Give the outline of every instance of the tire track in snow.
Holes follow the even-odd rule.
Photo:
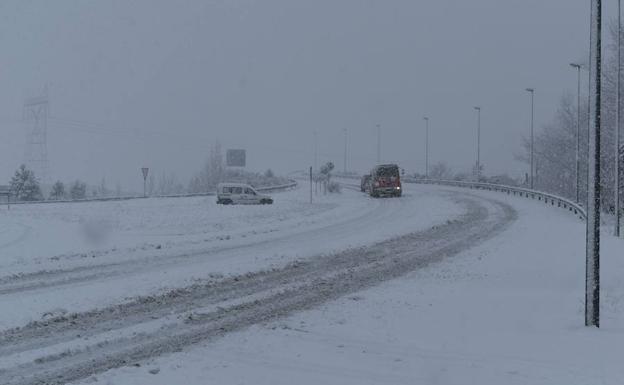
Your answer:
[[[430,229],[378,243],[374,245],[310,259],[273,270],[246,274],[217,282],[207,282],[157,296],[138,298],[130,302],[99,310],[60,317],[43,322],[32,323],[0,334],[0,356],[3,362],[8,362],[0,374],[7,385],[44,384],[61,384],[80,379],[108,369],[132,364],[151,357],[180,350],[189,345],[221,336],[229,332],[285,316],[297,311],[304,310],[396,277],[458,253],[491,237],[505,229],[517,216],[509,205],[462,193],[456,194],[468,211],[458,219]],[[176,314],[181,314],[177,322],[169,323],[158,329],[84,346],[84,341],[112,330],[122,330]],[[61,352],[38,348],[80,340],[83,346],[70,347]],[[11,359],[20,354],[28,353],[36,359],[10,366]],[[249,299],[244,298],[259,292],[269,293],[262,297]],[[201,311],[212,305],[214,310]]]

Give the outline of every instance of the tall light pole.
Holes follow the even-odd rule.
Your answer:
[[[588,165],[588,189],[586,235],[586,276],[585,325],[599,327],[600,281],[600,214],[601,196],[600,184],[601,172],[600,168],[601,118],[601,45],[602,4],[601,0],[592,0],[591,22],[590,67],[590,96],[591,100],[590,107],[590,117],[593,121],[590,133]]]
[[[526,91],[531,94],[531,109],[530,132],[530,188],[533,189],[534,187],[534,88],[526,88]]]
[[[481,163],[480,162],[480,140],[481,134],[480,136],[481,124],[481,107],[477,106],[473,107],[477,112],[477,153],[476,170],[476,174],[477,182],[481,181],[480,180]]]
[[[316,172],[318,169],[318,163],[317,165],[318,159],[318,134],[316,130],[312,133],[314,133],[314,171]]]
[[[380,164],[381,162],[381,128],[380,124],[378,124],[376,125],[377,131],[377,164]]]
[[[346,128],[343,128],[344,134],[344,174],[348,173],[347,172],[347,142],[348,132]]]
[[[581,64],[571,63],[569,65],[577,70],[577,124],[576,137],[575,170],[575,177],[576,181],[575,186],[575,190],[576,202],[580,203],[580,141],[580,122],[581,118],[580,113],[581,101],[580,103],[581,93],[580,89],[581,85]]]
[[[614,235],[619,238],[620,234],[620,180],[619,176],[620,172],[620,122],[620,92],[621,70],[621,36],[622,32],[621,27],[621,0],[618,0],[617,13],[618,13],[617,44],[617,70],[616,93],[616,113],[615,136],[615,160],[614,175],[615,213],[615,218]]]
[[[429,173],[428,175],[429,163],[429,118],[427,117],[423,117],[426,123],[426,136],[425,140],[426,144],[426,152],[425,156],[426,160],[425,165],[425,179],[428,179]]]

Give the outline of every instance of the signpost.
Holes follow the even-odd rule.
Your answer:
[[[242,149],[228,149],[226,152],[226,166],[231,167],[246,167],[246,150]]]
[[[141,168],[142,173],[144,182],[144,197],[146,197],[146,180],[148,175],[149,169],[148,167],[145,167]]]

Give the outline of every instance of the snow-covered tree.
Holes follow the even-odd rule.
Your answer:
[[[430,167],[429,174],[429,178],[434,179],[451,179],[452,177],[452,171],[445,162],[439,162],[434,164]]]
[[[86,189],[87,187],[85,183],[79,180],[76,180],[72,185],[70,189],[70,195],[71,199],[84,199],[86,196]]]
[[[576,199],[576,161],[577,117],[580,112],[579,199],[582,204],[586,202],[587,191],[588,114],[587,94],[582,95],[580,111],[577,111],[577,94],[564,94],[552,121],[544,125],[540,130],[536,130],[534,141],[535,188],[557,194],[573,200]],[[603,63],[603,78],[601,116],[601,191],[602,206],[609,211],[614,205],[615,151],[616,82],[617,78],[616,44],[617,32],[615,28],[611,28],[611,43],[606,46],[606,59]],[[525,138],[522,153],[519,158],[528,164],[530,163],[530,142]],[[624,171],[621,166],[620,179],[624,178]],[[620,127],[620,136],[622,139],[624,130]],[[624,199],[624,191],[621,191],[620,199]],[[624,116],[624,111],[620,111],[620,116]]]
[[[65,187],[64,183],[60,181],[56,181],[53,185],[50,194],[50,199],[53,200],[60,200],[64,198],[66,193],[65,191]]]
[[[110,192],[107,186],[105,178],[103,177],[101,180],[100,184],[97,189],[97,195],[101,197],[106,197],[110,195]]]
[[[39,183],[33,171],[29,169],[23,164],[22,164],[15,173],[10,183],[10,188],[12,193],[18,200],[31,201],[39,200],[43,199]]]
[[[173,173],[165,174],[167,173],[162,173],[159,177],[156,190],[158,195],[166,195],[179,194],[184,192],[184,188],[182,184],[178,182],[177,176]]]
[[[211,149],[209,157],[204,166],[191,180],[189,184],[189,191],[192,193],[200,193],[212,191],[216,190],[216,185],[224,180],[225,171],[225,167],[223,163],[223,156],[222,156],[220,143],[217,141]]]

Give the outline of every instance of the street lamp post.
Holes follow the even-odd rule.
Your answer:
[[[575,171],[575,177],[576,181],[575,186],[575,190],[576,202],[579,203],[580,201],[580,142],[580,109],[581,105],[580,103],[581,93],[580,89],[581,85],[581,64],[571,63],[569,65],[577,70],[577,119],[576,142],[576,151],[575,158],[576,162]]]
[[[318,134],[316,130],[312,133],[314,133],[314,171],[316,172],[318,169]]]
[[[426,160],[425,165],[425,177],[427,180],[429,176],[428,172],[429,166],[429,118],[427,117],[423,117],[426,123],[426,136],[425,140],[426,144],[426,152],[425,156]]]
[[[377,131],[377,164],[380,164],[381,162],[381,128],[380,124],[378,124],[376,125]]]
[[[480,144],[481,116],[481,107],[477,106],[473,107],[477,112],[477,151],[476,172],[476,177],[478,183],[480,180],[481,165],[480,160]]]
[[[590,77],[590,116],[591,125],[588,156],[588,188],[586,234],[586,276],[585,325],[599,327],[600,301],[600,220],[601,190],[600,186],[601,174],[601,153],[600,149],[601,143],[601,84],[602,64],[601,60],[602,48],[601,36],[602,30],[602,0],[591,0],[591,12]]]
[[[534,187],[534,88],[526,88],[526,91],[531,94],[531,109],[530,132],[530,169],[531,167],[530,174],[530,188],[533,189]]]
[[[619,176],[620,170],[620,156],[619,152],[620,144],[620,92],[621,70],[621,4],[621,0],[618,0],[617,13],[618,13],[617,44],[617,70],[616,93],[616,113],[615,136],[615,149],[614,188],[615,202],[614,206],[615,210],[615,218],[614,235],[619,238],[620,234],[620,180]]]
[[[346,128],[343,129],[344,133],[344,173],[346,176],[347,170],[347,140],[348,132]]]

